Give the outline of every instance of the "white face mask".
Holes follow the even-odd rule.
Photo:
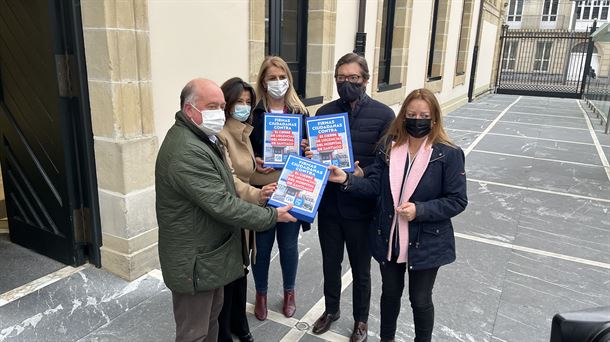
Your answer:
[[[288,79],[283,79],[285,80],[277,80],[267,81],[267,89],[270,96],[275,99],[279,99],[283,98],[287,91],[289,86]]]
[[[217,134],[223,129],[225,122],[225,114],[224,110],[220,109],[212,110],[205,110],[201,111],[191,104],[195,110],[197,110],[202,116],[202,122],[200,125],[194,122],[197,127],[207,135],[209,136]]]

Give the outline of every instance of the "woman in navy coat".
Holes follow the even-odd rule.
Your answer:
[[[365,169],[365,177],[357,177],[332,166],[329,181],[343,184],[342,190],[364,197],[377,197],[377,211],[370,228],[370,246],[373,257],[379,262],[382,277],[381,320],[380,334],[382,341],[394,341],[406,271],[409,279],[409,297],[413,313],[415,329],[415,341],[431,341],[434,322],[434,308],[432,300],[432,290],[439,267],[455,260],[455,241],[451,218],[462,212],[467,204],[466,180],[463,151],[452,143],[443,128],[440,107],[434,95],[427,89],[418,89],[409,94],[384,138],[380,141],[375,163]]]

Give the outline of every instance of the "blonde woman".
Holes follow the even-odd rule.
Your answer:
[[[263,185],[276,182],[279,177],[280,172],[272,168],[263,168],[264,113],[280,113],[303,116],[303,124],[308,115],[305,106],[300,100],[294,88],[292,75],[286,62],[277,56],[270,56],[263,61],[257,78],[256,91],[258,98],[257,104],[253,111],[253,130],[250,137],[257,164],[257,173],[251,179],[252,184]],[[260,320],[265,320],[267,316],[267,302],[268,276],[271,252],[275,240],[277,236],[284,291],[283,314],[287,317],[292,317],[296,311],[295,296],[295,286],[298,262],[298,239],[300,227],[305,231],[310,230],[310,225],[303,222],[280,224],[269,230],[257,235],[256,239],[257,249],[256,260],[252,267],[256,290],[255,317]],[[306,140],[302,139],[302,146],[306,146]]]

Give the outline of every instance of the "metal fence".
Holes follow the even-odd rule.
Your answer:
[[[511,30],[508,26],[504,26],[501,37],[501,50],[496,87],[497,93],[575,98],[581,98],[584,90],[584,84],[585,74],[590,70],[591,58],[593,51],[593,44],[589,34],[594,31],[594,27],[588,32],[572,32],[565,30]]]
[[[591,75],[588,75],[586,81],[586,87],[583,95],[583,99],[587,105],[588,109],[595,113],[600,122],[605,128],[605,133],[609,134],[609,123],[608,118],[610,111],[610,80],[606,77],[595,78]]]

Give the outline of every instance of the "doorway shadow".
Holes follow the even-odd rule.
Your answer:
[[[0,276],[0,295],[6,292],[21,286],[46,275],[54,272],[66,266],[66,265],[11,242],[8,234],[0,234]]]

